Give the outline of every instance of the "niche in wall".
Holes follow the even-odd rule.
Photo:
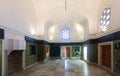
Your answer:
[[[14,72],[22,70],[22,56],[23,50],[13,50],[8,56],[8,74],[10,74]]]
[[[46,45],[46,56],[49,56],[50,50],[50,46],[48,45]]]

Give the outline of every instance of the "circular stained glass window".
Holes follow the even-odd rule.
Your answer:
[[[68,28],[64,28],[61,33],[62,40],[69,40],[70,38],[70,30]]]

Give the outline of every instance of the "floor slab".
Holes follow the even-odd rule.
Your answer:
[[[58,59],[54,60],[50,60],[47,62],[43,64],[40,63],[26,70],[10,74],[9,76],[113,76],[111,75],[106,71],[105,70],[98,67],[94,65],[90,65],[83,61],[82,60],[68,59],[60,60],[62,59]]]

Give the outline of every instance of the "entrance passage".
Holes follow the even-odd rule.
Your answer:
[[[70,47],[66,47],[66,57],[70,57]]]
[[[102,56],[102,65],[108,68],[111,68],[111,45],[105,45],[100,47],[102,48],[101,51],[102,49],[102,53],[100,54],[102,54],[101,58]]]
[[[82,55],[81,46],[79,45],[71,45],[69,46],[61,46],[61,52],[60,50],[61,54],[61,58],[63,59],[66,58],[79,59],[83,56]]]

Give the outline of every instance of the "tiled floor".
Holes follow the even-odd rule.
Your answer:
[[[10,76],[113,76],[111,75],[106,71],[94,65],[89,65],[84,62],[85,61],[77,60],[68,59],[62,60],[58,59],[56,60],[51,60],[43,64],[38,64],[34,66],[27,70],[21,72],[17,72],[13,74],[9,75]]]

